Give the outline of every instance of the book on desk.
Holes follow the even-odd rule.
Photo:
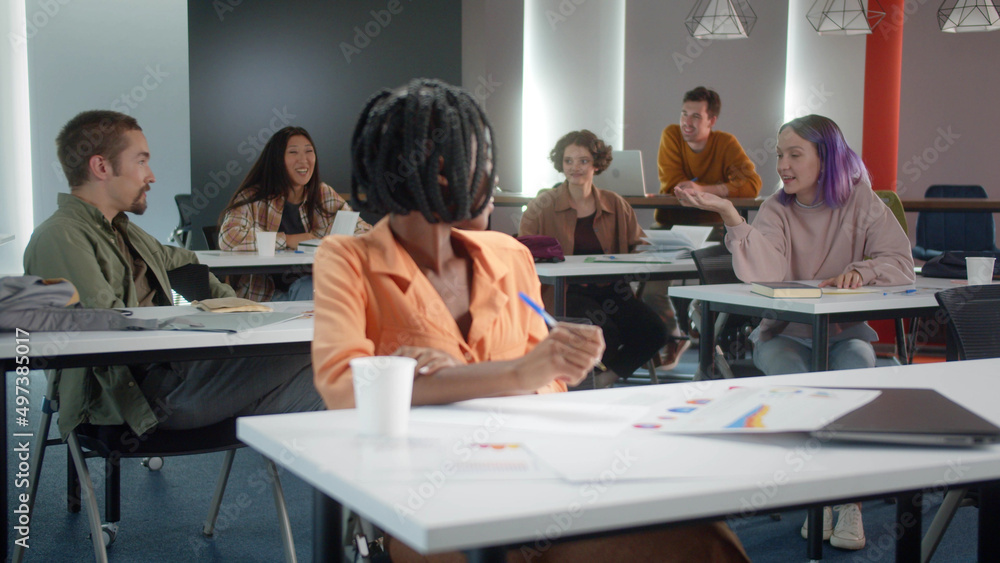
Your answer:
[[[821,288],[798,282],[756,282],[751,284],[751,292],[773,298],[817,298],[822,297],[823,293]]]

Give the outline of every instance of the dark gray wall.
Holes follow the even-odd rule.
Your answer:
[[[354,123],[366,99],[379,88],[399,86],[414,77],[427,76],[460,85],[462,78],[462,13],[460,0],[342,0],[334,2],[245,0],[231,9],[219,9],[237,2],[188,0],[190,71],[191,183],[197,214],[194,228],[215,223],[236,186],[248,172],[270,134],[287,125],[304,126],[314,138],[322,180],[342,193],[350,192],[349,142]]]

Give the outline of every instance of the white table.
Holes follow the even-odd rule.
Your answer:
[[[287,250],[283,251],[277,251],[273,257],[260,257],[254,252],[236,252],[212,250],[194,251],[200,263],[207,265],[214,274],[219,277],[232,275],[253,274],[277,274],[290,273],[307,274],[311,272],[315,256],[314,253]]]
[[[184,331],[93,331],[73,333],[59,332],[33,332],[28,335],[30,365],[31,370],[157,362],[199,360],[225,357],[260,356],[309,353],[313,336],[313,318],[307,317],[250,329],[233,334],[223,333]],[[177,307],[151,307],[130,309],[135,318],[164,318],[193,313],[193,306]],[[5,375],[17,368],[14,333],[0,333],[0,357]],[[270,303],[276,311],[307,311],[312,309],[312,302]],[[5,426],[0,442],[0,451],[8,452],[6,427],[8,398],[5,383],[0,414]],[[9,512],[4,496],[3,530],[7,530]],[[6,457],[3,466],[3,481],[9,485]],[[41,396],[32,400],[31,409],[41,408]],[[3,553],[7,548],[7,535],[4,534]]]
[[[555,316],[564,316],[567,284],[600,283],[608,283],[623,278],[628,282],[644,282],[658,280],[683,279],[698,279],[697,269],[692,259],[680,260],[670,263],[665,263],[648,260],[642,253],[613,255],[617,261],[597,262],[585,262],[589,258],[595,257],[586,255],[567,256],[564,262],[554,263],[536,263],[535,267],[540,280],[544,284],[554,285],[555,297]]]
[[[731,515],[762,514],[789,508],[835,503],[900,493],[901,522],[906,524],[897,544],[897,560],[909,560],[919,553],[921,509],[910,503],[918,492],[936,487],[986,483],[980,525],[991,532],[980,535],[980,561],[1000,561],[996,480],[1000,480],[1000,445],[971,449],[924,448],[905,446],[882,447],[826,442],[800,434],[783,434],[757,440],[682,437],[628,427],[617,436],[549,435],[507,428],[502,424],[463,427],[411,422],[411,441],[439,437],[454,450],[456,434],[490,442],[522,442],[542,458],[567,453],[569,465],[591,459],[614,459],[617,452],[631,463],[623,469],[609,463],[613,473],[599,490],[593,483],[568,482],[556,477],[527,480],[471,480],[437,476],[433,471],[400,469],[399,453],[379,457],[370,441],[356,437],[356,410],[346,410],[243,418],[238,421],[238,438],[311,484],[318,492],[350,507],[422,553],[469,549],[482,556],[487,547],[531,545],[545,533],[566,537],[694,521]],[[1000,360],[976,360],[953,364],[931,364],[743,379],[742,385],[802,384],[844,387],[931,387],[999,425]],[[658,394],[703,391],[730,383],[714,381],[638,388],[622,388],[532,397],[541,404],[590,403],[596,411],[609,404],[651,404]],[[679,459],[724,458],[732,455],[765,460],[753,469],[743,463],[712,464],[699,474],[684,474]],[[336,522],[316,521],[316,540],[341,541]],[[337,546],[317,546],[314,561],[337,554]],[[403,472],[390,478],[374,478],[371,473],[381,466]],[[496,561],[502,554],[495,549],[485,551]],[[686,471],[698,471],[700,462],[693,460]],[[662,472],[663,478],[651,477],[648,471]]]
[[[750,291],[750,284],[722,284],[671,288],[671,296],[701,300],[702,308],[699,349],[699,361],[701,373],[710,373],[715,336],[712,312],[722,312],[810,324],[813,330],[813,342],[811,362],[811,371],[825,371],[828,364],[828,328],[830,323],[919,317],[933,315],[939,307],[933,293],[940,290],[961,287],[948,279],[917,277],[915,285],[886,287],[863,287],[869,293],[842,295],[826,295],[817,299],[775,299],[755,294]],[[905,294],[892,293],[916,287],[917,293]]]

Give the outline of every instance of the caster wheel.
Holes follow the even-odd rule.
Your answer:
[[[101,526],[104,544],[106,548],[111,546],[114,542],[117,536],[118,526],[115,524],[110,523],[106,523]]]
[[[151,471],[158,471],[162,468],[164,463],[163,458],[159,457],[148,457],[141,460],[141,465],[145,467]]]

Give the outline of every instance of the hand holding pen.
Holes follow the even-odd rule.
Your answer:
[[[557,364],[564,362],[569,365],[556,365],[557,370],[569,369],[573,371],[581,369],[580,373],[581,377],[573,379],[583,379],[595,364],[601,370],[607,370],[599,360],[604,350],[603,334],[598,326],[567,323],[559,323],[537,303],[521,291],[518,295],[531,309],[540,315],[545,323],[551,330],[549,337],[533,350],[544,354],[546,348],[551,348]]]

